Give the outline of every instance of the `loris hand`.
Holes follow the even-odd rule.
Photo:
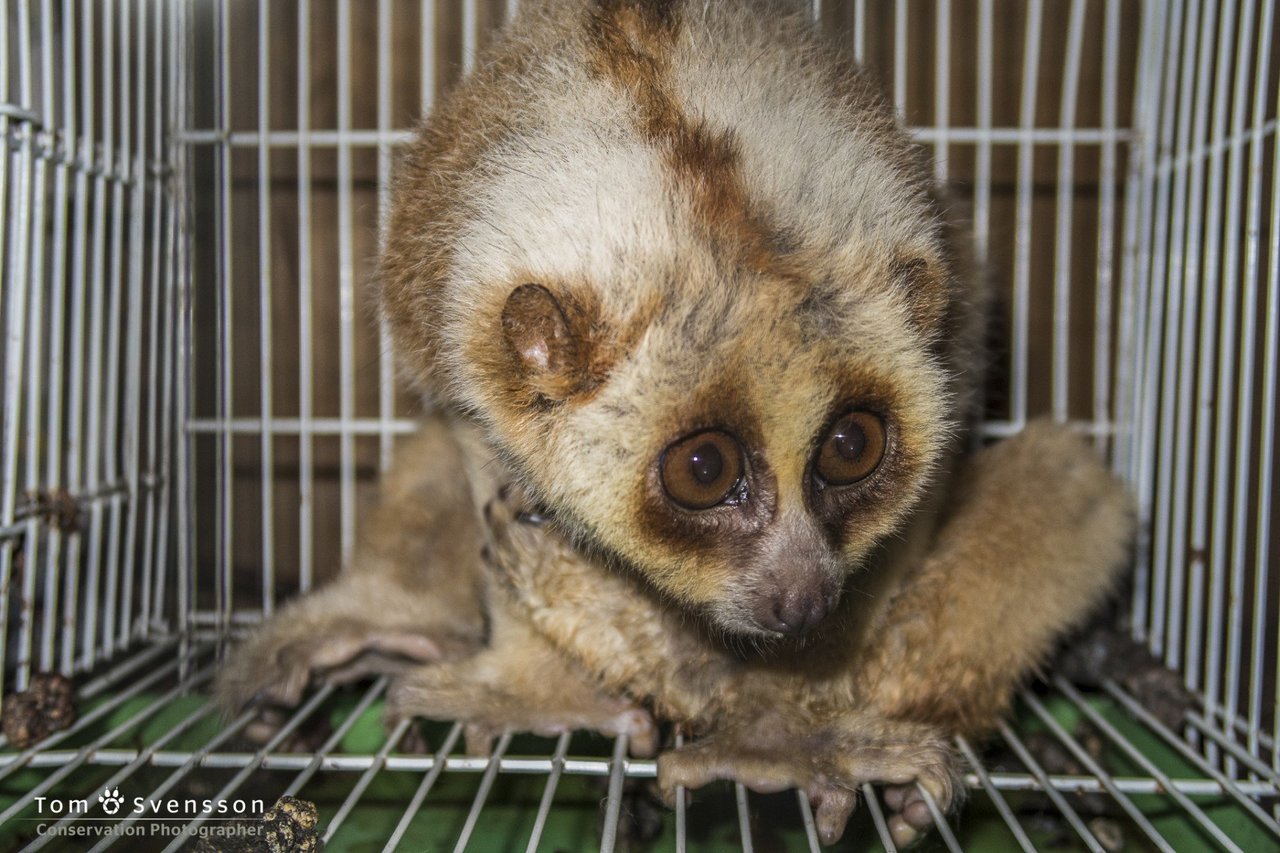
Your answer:
[[[958,763],[947,742],[932,727],[884,720],[854,711],[816,719],[807,714],[770,712],[748,722],[731,724],[694,743],[660,756],[657,775],[664,798],[673,804],[677,787],[697,788],[716,780],[733,780],[757,792],[773,792],[794,787],[804,792],[812,804],[819,837],[827,845],[838,841],[855,806],[858,788],[865,782],[893,785],[886,793],[886,803],[893,813],[888,824],[896,844],[907,845],[932,825],[932,817],[915,784],[924,787],[944,811],[952,805],[958,793]]]

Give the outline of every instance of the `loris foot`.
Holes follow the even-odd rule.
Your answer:
[[[650,714],[627,699],[605,694],[580,667],[549,645],[545,639],[507,613],[495,612],[490,647],[466,659],[420,666],[394,682],[388,694],[387,712],[392,719],[414,716],[445,720],[460,720],[466,723],[467,751],[475,756],[489,754],[493,740],[505,730],[530,732],[546,736],[579,729],[593,730],[609,736],[628,735],[632,754],[645,757],[657,751],[657,728]]]
[[[235,649],[218,674],[214,692],[223,708],[233,712],[252,701],[287,707],[296,705],[311,682],[341,684],[372,674],[397,675],[416,665],[469,654],[480,646],[479,631],[459,620],[432,619],[431,607],[418,607],[402,589],[375,576],[347,576],[324,589],[289,604]]]
[[[656,750],[657,728],[650,714],[626,700],[603,696],[581,684],[558,679],[545,685],[551,689],[542,691],[519,679],[511,682],[496,677],[484,653],[466,661],[424,666],[392,684],[388,695],[387,712],[390,719],[418,716],[438,720],[460,720],[465,723],[466,751],[472,756],[490,755],[494,740],[505,731],[528,732],[547,737],[575,730],[592,730],[608,736],[628,735],[632,755],[651,756]]]
[[[858,787],[867,782],[896,786],[885,794],[890,812],[889,828],[896,844],[907,845],[933,824],[931,816],[915,784],[925,787],[943,811],[951,806],[958,790],[958,764],[947,742],[932,728],[865,717],[854,712],[835,720],[815,721],[770,712],[748,723],[733,725],[658,758],[658,780],[665,800],[673,804],[677,787],[694,789],[716,780],[733,780],[757,792],[773,792],[793,787],[806,793],[814,810],[815,824],[822,843],[830,845],[838,841],[856,804]]]

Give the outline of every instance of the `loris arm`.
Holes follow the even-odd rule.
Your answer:
[[[860,679],[860,693],[891,718],[933,723],[953,733],[977,733],[989,728],[1008,709],[1014,688],[1048,656],[1057,637],[1081,621],[1110,592],[1125,562],[1134,524],[1131,503],[1121,483],[1104,469],[1084,441],[1057,424],[1035,421],[1020,434],[977,453],[961,471],[950,514],[921,570],[892,600],[872,637],[877,638]]]
[[[400,673],[408,662],[444,659],[474,652],[483,642],[481,555],[484,539],[459,448],[444,418],[431,419],[397,451],[395,465],[381,484],[380,501],[362,526],[356,554],[350,565],[328,585],[289,603],[235,649],[219,674],[215,691],[221,706],[233,711],[256,697],[275,704],[294,705],[313,676],[341,682],[369,673]]]
[[[1049,652],[1055,639],[1106,596],[1125,560],[1133,523],[1130,502],[1121,484],[1104,469],[1083,441],[1061,426],[1035,422],[1022,433],[975,455],[963,471],[950,513],[928,557],[889,602],[869,635],[874,643],[854,658],[852,705],[788,710],[784,701],[758,719],[736,720],[700,742],[661,757],[658,779],[668,795],[676,785],[697,787],[715,779],[733,779],[762,790],[792,785],[808,792],[815,805],[819,831],[828,844],[840,836],[859,783],[886,782],[891,830],[898,845],[908,843],[932,824],[931,814],[913,781],[921,783],[945,809],[955,793],[956,764],[947,747],[953,735],[978,732],[993,725],[1009,706],[1014,689]]]

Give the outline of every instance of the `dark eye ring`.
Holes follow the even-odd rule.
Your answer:
[[[659,470],[663,488],[669,498],[679,506],[692,510],[704,510],[721,504],[734,494],[742,479],[744,468],[742,447],[734,437],[722,430],[705,430],[680,439],[666,448],[661,457]]]
[[[868,411],[853,411],[842,416],[833,423],[819,448],[815,465],[816,474],[828,485],[839,486],[852,484],[868,477],[876,470],[884,456],[887,446],[887,432],[884,421],[880,416]]]

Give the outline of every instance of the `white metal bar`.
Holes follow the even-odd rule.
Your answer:
[[[1119,411],[1112,412],[1111,405],[1113,295],[1117,165],[1116,145],[1103,143],[1100,153],[1097,254],[1094,317],[1095,336],[1093,382],[1093,412],[1095,422],[1100,426],[1120,417]],[[1119,61],[1121,20],[1119,0],[1107,0],[1104,12],[1101,105],[1102,124],[1105,132],[1114,133],[1118,122]],[[1101,449],[1105,443],[1099,438],[1094,444]],[[1124,315],[1124,322],[1131,322],[1131,317]],[[1112,446],[1112,459],[1116,451]]]
[[[1058,152],[1058,177],[1056,219],[1053,337],[1051,390],[1053,415],[1056,421],[1066,421],[1069,415],[1069,363],[1071,336],[1071,238],[1073,221],[1074,179],[1074,150],[1072,146],[1062,146]],[[1064,127],[1074,126],[1076,120],[1086,8],[1083,0],[1073,0],[1068,18],[1066,55],[1063,69],[1059,124]]]
[[[345,716],[341,724],[337,726],[321,746],[311,752],[311,760],[297,775],[283,791],[280,796],[296,796],[322,767],[333,751],[337,749],[343,740],[372,704],[385,692],[389,679],[382,677],[369,687],[359,701]]]
[[[821,846],[817,834],[814,816],[807,794],[803,791],[797,789],[795,792],[797,796],[797,803],[801,816],[803,828],[810,853],[819,853]]]
[[[617,843],[618,830],[624,779],[627,774],[627,754],[629,739],[625,733],[615,738],[613,753],[609,763],[609,781],[600,849],[601,853],[612,853]]]
[[[214,704],[208,703],[197,708],[140,752],[136,758],[110,777],[101,786],[105,788],[114,788],[130,777],[139,769],[148,764],[151,757],[168,743],[184,733],[201,720],[216,711]],[[44,835],[39,836],[23,849],[23,853],[33,853],[59,838],[60,830],[83,816],[83,813],[69,813],[52,826]],[[93,811],[97,805],[96,801],[88,800],[89,812]]]
[[[271,210],[271,175],[270,148],[259,144],[257,151],[258,272],[259,286],[259,356],[261,363],[259,374],[260,413],[264,423],[270,422],[273,413],[274,373],[273,343]],[[274,610],[275,568],[274,442],[271,433],[264,429],[260,436],[261,568],[261,607],[267,615]],[[257,109],[260,138],[265,139],[271,128],[270,116],[271,78],[270,53],[271,26],[268,0],[258,0]]]
[[[279,747],[332,693],[332,686],[326,684],[298,709],[294,714],[280,729],[253,757],[240,771],[210,798],[214,802],[226,799],[260,766],[266,755]],[[174,853],[188,842],[192,834],[207,821],[209,814],[204,814],[190,821],[179,836],[165,848],[164,853]],[[169,777],[161,786],[168,786],[194,767],[194,763]],[[158,797],[160,789],[152,797]]]
[[[412,128],[374,129],[345,128],[341,129],[311,129],[307,131],[273,130],[264,139],[258,130],[238,130],[227,132],[214,129],[194,129],[183,132],[177,140],[189,146],[229,146],[233,148],[281,147],[293,149],[303,146],[317,149],[344,146],[352,148],[402,147],[416,140],[416,133]],[[1135,142],[1134,130],[1123,128],[1057,127],[1008,127],[958,126],[939,128],[933,125],[906,125],[906,129],[918,143],[933,143],[944,139],[957,143],[1003,145],[1014,146],[1026,143],[1044,145],[1100,145]],[[94,172],[102,170],[96,166],[86,166],[77,161],[76,165]],[[1263,129],[1268,133],[1274,132],[1274,122]],[[119,180],[119,176],[106,173],[105,178]]]
[[[42,285],[37,273],[41,259],[32,242],[43,240],[44,224],[42,181],[35,170],[43,166],[34,159],[34,132],[30,123],[20,121],[15,129],[0,122],[0,157],[14,163],[16,174],[9,200],[0,192],[0,222],[9,226],[0,230],[0,242],[4,242],[7,229],[12,258],[0,247],[0,267],[7,275],[7,311],[4,390],[5,409],[0,419],[3,465],[0,469],[0,523],[13,523],[19,483],[19,448],[25,445],[27,482],[36,484],[38,442],[39,391],[28,386],[25,407],[22,399],[24,358],[29,380],[39,382],[42,302]],[[18,640],[17,659],[11,662],[9,644],[11,632],[7,623],[0,641],[0,672],[15,669],[14,687],[24,689],[29,672],[34,590],[34,567],[38,559],[38,528],[33,519],[25,525],[22,555],[22,580],[19,593],[17,630],[12,635]],[[17,32],[18,99],[29,109],[34,109],[32,43],[32,27],[29,4],[20,4],[14,16]],[[11,593],[14,546],[7,542],[0,546],[0,622],[12,617]],[[9,100],[8,81],[0,89],[0,100]],[[7,40],[1,64],[10,63]],[[9,22],[4,23],[0,39],[7,39]]]
[[[1038,786],[1046,795],[1089,850],[1093,853],[1105,853],[1105,849],[1054,785],[1047,773],[1006,722],[1002,720],[997,724],[1002,737],[1025,767],[1030,771]]]
[[[977,55],[977,122],[982,133],[975,150],[974,201],[974,239],[975,263],[979,269],[985,268],[988,262],[990,235],[992,144],[990,135],[993,123],[994,50],[993,44],[994,18],[993,0],[981,0],[979,7]]]
[[[354,366],[355,276],[353,251],[354,229],[352,205],[352,153],[349,145],[340,142],[337,149],[339,271],[338,275],[339,401],[340,420],[345,424],[351,422],[355,415]],[[342,565],[348,565],[354,553],[356,523],[355,486],[355,444],[353,435],[345,430],[339,435],[340,485],[340,544]],[[351,0],[338,0],[337,47],[338,126],[341,131],[351,127]]]
[[[395,375],[393,347],[389,324],[384,314],[378,313],[379,351],[379,416],[383,425],[379,438],[379,470],[385,473],[391,469],[394,433],[390,425],[394,417]],[[380,134],[388,130],[391,124],[392,58],[392,13],[390,0],[379,0],[377,13],[378,49],[377,77],[378,81],[377,121]],[[378,232],[380,250],[384,244],[391,206],[391,150],[389,144],[382,140],[377,149],[378,198]]]
[[[893,34],[893,96],[897,115],[905,122],[908,110],[907,84],[908,32],[908,7],[907,0],[895,0]]]
[[[1259,454],[1259,469],[1261,474],[1257,488],[1256,527],[1256,574],[1259,578],[1256,595],[1264,595],[1266,584],[1264,568],[1268,565],[1266,555],[1272,540],[1275,459],[1276,415],[1278,393],[1277,363],[1280,359],[1280,331],[1276,317],[1280,310],[1280,178],[1274,174],[1270,189],[1271,203],[1271,227],[1268,263],[1268,286],[1265,318],[1261,413],[1262,417]],[[1274,674],[1272,701],[1273,714],[1272,743],[1280,743],[1280,648],[1269,649],[1273,658]],[[1272,164],[1280,163],[1280,133],[1273,140]],[[1268,27],[1274,19],[1274,3],[1269,2],[1266,17]],[[1272,767],[1280,772],[1280,752],[1273,750]],[[1255,624],[1264,622],[1263,614],[1255,610]],[[1274,109],[1280,116],[1280,92]],[[1260,642],[1257,654],[1264,653]],[[1251,698],[1257,703],[1256,691]],[[1260,598],[1255,606],[1262,607]]]
[[[435,69],[435,25],[436,9],[435,0],[421,0],[419,9],[420,21],[420,72],[419,76],[420,94],[420,109],[423,116],[429,115],[433,105],[436,84]]]
[[[123,323],[125,281],[124,276],[126,188],[122,183],[111,184],[111,216],[109,258],[109,307],[104,339],[106,365],[104,429],[94,440],[102,456],[103,478],[108,482],[119,482],[121,407],[120,377],[121,369],[121,337],[129,334]],[[128,4],[120,3],[115,14],[104,20],[104,68],[116,69],[104,74],[104,91],[114,91],[115,97],[104,106],[104,113],[113,120],[111,131],[103,127],[107,146],[115,146],[105,157],[126,179],[130,178],[131,119]],[[115,651],[115,627],[121,570],[124,494],[114,495],[106,508],[108,515],[106,545],[105,596],[95,600],[95,609],[101,609],[101,654],[109,658]]]
[[[934,76],[934,122],[939,136],[934,142],[934,179],[940,183],[947,180],[948,173],[950,106],[951,51],[951,0],[936,0]]]
[[[1059,676],[1053,679],[1055,687],[1069,699],[1089,721],[1155,780],[1165,787],[1170,797],[1207,833],[1211,836],[1225,849],[1244,853],[1239,846],[1191,800],[1172,785],[1169,777],[1137,747],[1095,710],[1071,684]]]
[[[383,769],[388,755],[399,743],[412,724],[412,720],[407,718],[400,721],[388,735],[386,741],[374,757],[374,763],[365,771],[361,775],[352,789],[328,824],[322,837],[322,842],[327,844],[356,805],[379,771]]]
[[[510,743],[513,734],[509,731],[503,733],[499,739],[491,757],[487,761],[486,767],[466,820],[453,849],[455,853],[464,853],[464,852],[477,823],[490,791],[500,769],[500,760]]]
[[[1042,721],[1051,732],[1100,783],[1129,817],[1156,847],[1165,853],[1175,853],[1173,849],[1146,817],[1125,795],[1115,781],[1059,723],[1044,707],[1035,696],[1024,689],[1021,694],[1023,700]]]
[[[1280,226],[1274,218],[1280,207],[1275,195],[1280,182],[1273,173],[1279,160],[1274,160],[1270,207],[1272,212],[1266,306],[1271,309],[1265,318],[1261,408],[1255,408],[1254,369],[1247,371],[1248,384],[1242,384],[1241,400],[1248,415],[1240,418],[1242,434],[1248,432],[1254,411],[1260,412],[1262,421],[1256,460],[1248,453],[1249,445],[1239,446],[1237,485],[1242,486],[1236,510],[1243,516],[1248,505],[1248,469],[1256,463],[1259,473],[1255,496],[1255,540],[1252,630],[1248,698],[1249,748],[1256,753],[1261,740],[1263,720],[1264,658],[1266,650],[1270,562],[1270,533],[1275,429],[1277,340],[1276,313],[1280,248]],[[1275,17],[1275,1],[1268,0],[1263,10],[1256,52],[1256,79],[1252,123],[1254,135],[1251,141],[1251,184],[1245,265],[1247,280],[1252,282],[1246,314],[1246,351],[1255,354],[1257,320],[1253,310],[1263,291],[1263,272],[1261,211],[1264,193],[1262,164],[1265,154],[1261,128],[1266,117],[1267,97],[1262,81],[1272,80],[1271,65]],[[1273,730],[1280,731],[1280,684],[1272,684],[1271,709]],[[1241,556],[1245,554],[1247,538],[1236,538]],[[1273,755],[1273,766],[1280,767],[1280,756]],[[1280,94],[1275,107],[1280,112]],[[1280,658],[1269,666],[1280,666]]]
[[[994,785],[981,761],[965,738],[957,736],[956,743],[977,776],[983,789],[1021,848],[1028,853],[1035,853],[1035,847],[1007,803],[1005,799]]]
[[[1193,163],[1187,173],[1186,207],[1180,239],[1182,255],[1174,269],[1182,274],[1183,321],[1178,345],[1175,458],[1172,510],[1174,525],[1170,532],[1170,567],[1179,569],[1171,585],[1168,658],[1170,666],[1183,669],[1185,683],[1192,689],[1198,689],[1197,660],[1183,661],[1183,643],[1197,655],[1202,645],[1201,607],[1205,567],[1202,552],[1187,552],[1187,535],[1192,467],[1193,414],[1209,415],[1208,406],[1202,414],[1196,411],[1194,364],[1197,350],[1194,335],[1202,312],[1211,318],[1217,307],[1212,304],[1215,294],[1201,286],[1200,269],[1205,162],[1201,160]],[[1199,39],[1196,54],[1194,102],[1188,98],[1184,104],[1194,103],[1190,132],[1193,145],[1205,139],[1208,129],[1213,36],[1217,28],[1214,8],[1204,8],[1198,23]],[[1178,280],[1171,279],[1171,287],[1178,287]]]
[[[220,418],[232,417],[234,413],[234,342],[233,229],[233,165],[230,146],[223,144],[218,148],[215,164],[217,233],[218,259],[215,268],[218,313],[215,352],[217,366],[217,411]],[[215,561],[218,573],[215,589],[215,607],[222,614],[224,631],[228,627],[235,596],[233,564],[234,554],[234,443],[230,434],[225,434],[218,440],[215,460],[216,530]],[[216,69],[213,84],[216,103],[215,120],[225,133],[229,133],[232,121],[230,47],[230,0],[217,0],[214,44],[217,52]]]
[[[686,853],[687,847],[687,814],[688,806],[686,789],[682,786],[677,786],[675,794],[675,809],[676,825],[675,840],[677,853]],[[684,737],[683,732],[677,729],[674,740],[676,749],[680,749],[684,744]]]
[[[1012,308],[1013,328],[1010,400],[1012,420],[1021,427],[1028,418],[1027,390],[1029,379],[1028,365],[1029,351],[1030,294],[1034,147],[1028,140],[1018,145],[1014,274]],[[1026,132],[1035,127],[1043,5],[1042,0],[1033,0],[1028,4],[1024,41],[1020,107],[1020,125]]]
[[[565,731],[559,736],[551,760],[552,764],[535,819],[534,825],[526,849],[526,853],[536,853],[546,822],[554,801],[554,796],[564,768],[564,761],[573,733]]]
[[[66,454],[66,490],[74,496],[82,489],[84,456],[84,430],[86,315],[88,303],[87,245],[90,186],[87,172],[76,171],[74,190],[74,213],[75,233],[72,247],[71,276],[72,292],[68,302],[74,312],[71,325]],[[79,97],[68,96],[65,120],[67,139],[79,139],[82,158],[87,160],[93,153],[93,62],[75,63],[75,41],[79,40],[81,56],[92,56],[93,4],[87,0],[81,0],[81,14],[76,14],[71,0],[65,0],[63,9],[64,45],[64,74],[69,79],[79,70]],[[79,584],[83,535],[69,536],[65,561],[66,571],[60,637],[60,670],[65,673],[73,672],[76,655],[75,630],[79,616]],[[72,106],[73,100],[79,107],[79,115]]]
[[[1125,420],[1125,439],[1119,443],[1114,468],[1132,484],[1138,507],[1139,524],[1133,550],[1135,561],[1130,611],[1131,630],[1136,640],[1147,643],[1149,631],[1149,604],[1151,581],[1150,528],[1150,461],[1152,454],[1147,448],[1145,357],[1149,348],[1148,295],[1156,184],[1149,167],[1156,155],[1160,67],[1164,55],[1165,5],[1149,4],[1143,7],[1141,22],[1142,31],[1133,108],[1135,128],[1148,128],[1139,144],[1130,145],[1126,186],[1127,197],[1120,313],[1129,320],[1121,324],[1116,392],[1118,400],[1116,409]]]
[[[870,812],[876,832],[885,853],[898,853],[887,825],[887,822],[876,791],[869,783],[863,783],[860,790]]]
[[[736,810],[742,849],[744,853],[753,853],[754,847],[747,790],[740,782],[734,782]]]
[[[1222,220],[1223,249],[1220,264],[1221,297],[1222,303],[1218,316],[1216,367],[1214,385],[1215,403],[1212,495],[1216,496],[1209,511],[1207,538],[1214,544],[1209,556],[1209,623],[1203,693],[1206,713],[1219,702],[1223,689],[1224,649],[1229,618],[1226,601],[1228,544],[1226,538],[1229,509],[1229,440],[1235,396],[1234,376],[1236,361],[1232,358],[1237,337],[1239,302],[1239,289],[1236,285],[1239,268],[1239,241],[1235,238],[1242,212],[1243,144],[1246,103],[1245,91],[1249,81],[1248,62],[1235,61],[1231,99],[1230,135],[1242,142],[1227,149],[1226,198]],[[1254,24],[1255,3],[1244,3],[1237,27],[1235,49],[1241,51]],[[1216,760],[1216,743],[1210,740],[1207,755]],[[1225,104],[1227,97],[1220,91],[1216,98]]]
[[[310,0],[299,0],[298,25],[298,100],[297,105],[298,229],[299,254],[298,270],[299,328],[298,376],[299,400],[299,591],[304,593],[310,590],[313,580],[314,455],[311,424],[313,419],[313,377],[312,338],[314,334],[312,256],[311,138]]]
[[[461,57],[463,76],[468,76],[474,68],[477,57],[478,25],[478,0],[462,0],[462,20],[461,24],[462,34]]]
[[[454,723],[441,746],[432,757],[430,766],[426,768],[426,774],[410,800],[399,822],[384,848],[382,853],[393,853],[398,847],[412,820],[418,813],[435,782],[446,767],[448,756],[462,735],[463,728],[461,723]]]
[[[147,795],[147,799],[158,800],[174,786],[198,766],[203,766],[202,759],[219,745],[239,733],[256,715],[256,710],[248,709],[229,723],[197,751],[178,753],[182,760],[175,763],[177,768]],[[97,853],[114,845],[119,838],[124,837],[123,830],[143,817],[142,813],[131,813],[118,824],[122,831],[115,836],[107,837],[103,839],[88,852]],[[295,720],[300,719],[295,715]]]
[[[415,434],[421,426],[421,422],[410,418],[402,418],[387,422],[374,418],[354,418],[347,420],[340,418],[298,418],[276,417],[266,422],[259,418],[202,418],[189,420],[185,430],[192,434],[252,434],[264,431],[277,435],[360,435],[379,436],[384,429],[395,435]]]
[[[122,577],[119,601],[118,629],[111,646],[113,653],[128,646],[132,634],[134,597],[139,558],[138,538],[145,513],[141,471],[143,351],[144,332],[143,317],[144,294],[148,284],[143,249],[144,227],[146,223],[148,184],[140,178],[146,173],[147,118],[147,71],[146,6],[140,2],[132,21],[134,29],[131,36],[123,20],[121,28],[122,53],[126,44],[134,49],[123,63],[126,79],[133,83],[134,126],[135,143],[124,150],[129,162],[128,173],[135,178],[128,197],[128,296],[123,411],[124,479],[126,483]]]
[[[55,164],[54,173],[50,291],[48,363],[48,410],[44,440],[58,451],[44,453],[44,479],[51,486],[62,481],[63,396],[67,369],[64,353],[66,297],[71,288],[67,273],[68,236],[67,217],[71,190],[70,171],[65,164]],[[63,60],[60,103],[63,129],[73,127],[75,113],[72,94],[74,76],[66,72],[65,51],[74,38],[74,27],[64,19],[71,0],[64,0],[61,51],[55,52],[52,0],[42,0],[42,46],[43,76],[46,81],[44,113],[52,118],[56,113],[54,57],[59,54]],[[48,533],[44,555],[44,595],[40,643],[40,668],[51,671],[55,665],[55,635],[58,619],[58,583],[64,534],[56,528]]]
[[[1167,420],[1157,417],[1157,402],[1165,384],[1161,382],[1161,343],[1164,336],[1166,352],[1172,342],[1165,330],[1177,328],[1177,305],[1170,305],[1166,316],[1166,304],[1180,295],[1180,289],[1167,287],[1166,271],[1170,263],[1170,208],[1173,188],[1170,174],[1158,177],[1151,252],[1152,260],[1147,284],[1151,303],[1149,320],[1151,332],[1147,340],[1142,374],[1143,394],[1141,421],[1134,427],[1156,445],[1143,456],[1139,487],[1139,517],[1150,520],[1151,568],[1152,574],[1147,641],[1153,653],[1163,656],[1166,645],[1166,605],[1169,582],[1169,568],[1167,560],[1167,502],[1155,494],[1155,470],[1165,473],[1172,470],[1171,448],[1159,426]],[[1176,105],[1179,101],[1178,70],[1178,51],[1163,51],[1165,59],[1159,145],[1164,149],[1174,144]],[[1171,28],[1167,44],[1176,45],[1183,41],[1183,0],[1174,0],[1170,12]],[[1167,399],[1172,400],[1172,388]]]
[[[917,783],[916,787],[932,816],[935,830],[951,853],[961,853],[962,850],[945,816],[933,796],[924,785]]]
[[[860,65],[864,63],[866,51],[866,0],[855,0],[854,9],[854,60]]]
[[[1274,834],[1280,835],[1280,824],[1254,801],[1241,792],[1233,781],[1216,769],[1197,752],[1153,715],[1139,702],[1113,681],[1108,680],[1101,686],[1129,713],[1155,732],[1170,746],[1207,776],[1217,781],[1230,796],[1246,810],[1250,812],[1263,827]]]

